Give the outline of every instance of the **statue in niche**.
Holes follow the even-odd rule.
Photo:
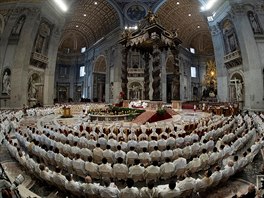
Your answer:
[[[43,36],[39,36],[36,43],[36,52],[41,53],[42,51],[43,45],[45,38]]]
[[[15,25],[12,30],[12,34],[15,35],[19,35],[24,24],[26,18],[24,14],[23,16],[21,16]]]
[[[50,34],[50,30],[49,26],[46,23],[42,23],[39,28],[39,33],[36,40],[35,47],[35,51],[38,53],[42,53],[43,51],[43,46],[44,46],[47,39],[46,39]]]
[[[239,49],[238,42],[237,43],[237,38],[233,24],[228,20],[226,20],[223,24],[223,33],[224,39],[226,50],[226,54],[228,54],[235,51]]]
[[[251,11],[249,11],[248,14],[248,18],[249,20],[254,34],[262,33],[260,25],[259,26],[257,15],[255,14]]]
[[[240,101],[242,100],[242,91],[243,87],[241,82],[239,81],[236,85],[236,92],[237,100]]]
[[[29,81],[28,92],[29,99],[37,99],[37,93],[38,91],[36,85],[36,80],[32,75]]]
[[[7,71],[6,71],[3,77],[3,81],[2,84],[3,82],[3,86],[2,93],[5,94],[10,95],[11,88],[10,83],[10,76]]]

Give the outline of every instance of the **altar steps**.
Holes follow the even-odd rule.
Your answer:
[[[137,117],[132,121],[132,123],[141,124],[145,124],[150,118],[156,114],[156,111],[146,111],[144,112]]]
[[[166,112],[172,116],[179,114],[178,113],[172,109],[168,108],[166,108]]]

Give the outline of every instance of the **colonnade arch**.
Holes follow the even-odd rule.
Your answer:
[[[103,102],[105,101],[106,85],[105,87],[106,81],[106,66],[107,68],[106,57],[102,55],[95,60],[95,61],[93,69],[93,91],[92,93],[94,102]]]

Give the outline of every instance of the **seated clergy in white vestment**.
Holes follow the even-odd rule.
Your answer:
[[[158,165],[158,161],[153,161],[152,165],[148,166],[145,170],[145,177],[146,181],[152,180],[157,181],[160,177],[160,167]]]
[[[121,180],[126,180],[128,176],[128,169],[127,165],[123,163],[123,160],[120,156],[117,160],[117,164],[116,162],[113,166],[113,175],[116,179]]]
[[[93,185],[92,180],[90,176],[86,176],[85,178],[85,182],[86,183],[82,184],[81,189],[85,196],[85,198],[94,197],[99,196],[99,189],[100,189],[99,185],[94,184]]]
[[[105,179],[104,182],[104,186],[99,188],[101,189],[99,190],[100,194],[100,197],[103,198],[119,198],[120,192],[118,188],[112,183],[111,183],[110,179]]]
[[[134,164],[134,165],[129,168],[129,174],[131,178],[135,181],[142,181],[144,179],[144,175],[145,169],[144,167],[139,165],[140,161],[139,159],[135,159]]]
[[[112,178],[113,174],[113,170],[111,166],[112,165],[108,163],[106,158],[104,158],[102,159],[102,163],[103,164],[99,165],[99,171],[101,178]]]
[[[93,178],[99,179],[100,177],[99,172],[99,168],[98,164],[97,164],[93,162],[93,159],[90,155],[88,158],[88,161],[85,162],[85,169],[86,173],[90,175]]]
[[[139,191],[137,187],[133,187],[134,183],[133,179],[129,178],[128,178],[126,182],[127,186],[123,189],[120,192],[120,198],[136,198],[140,197]]]
[[[154,187],[154,182],[153,180],[149,180],[151,181],[147,182],[147,187],[142,187],[140,190],[140,197],[143,198],[158,198],[159,194],[159,191],[157,187]]]
[[[174,176],[175,169],[175,165],[171,162],[170,158],[166,158],[165,160],[165,164],[164,162],[160,167],[160,173],[161,179],[164,179],[165,180],[173,176]]]
[[[169,186],[164,189],[162,189],[159,193],[159,198],[174,198],[180,196],[181,193],[179,188],[177,187],[176,186],[176,182],[174,181],[170,181]]]

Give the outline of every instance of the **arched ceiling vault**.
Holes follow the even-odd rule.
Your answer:
[[[77,50],[85,46],[90,47],[100,39],[115,29],[119,27],[122,29],[126,24],[126,6],[139,3],[140,4],[144,4],[155,12],[162,26],[169,30],[176,29],[178,30],[178,36],[183,42],[183,46],[187,48],[191,47],[196,48],[197,53],[208,54],[213,54],[211,36],[206,19],[200,12],[201,6],[205,4],[208,0],[142,0],[138,1],[126,0],[63,0],[68,4],[69,8],[68,12],[66,14],[66,23],[61,40],[65,40],[64,37],[67,37],[68,33],[71,32],[78,35],[78,41],[83,42],[78,44]],[[32,2],[32,0],[1,0],[1,3],[13,3]],[[207,51],[200,51],[201,47],[201,42]],[[38,2],[44,2],[44,0],[34,0]],[[64,46],[60,46],[61,50]]]
[[[146,5],[150,5],[150,1],[152,6],[151,8],[157,15],[162,26],[169,30],[176,29],[179,37],[183,42],[183,46],[187,48],[191,47],[196,48],[196,52],[202,54],[213,54],[213,51],[211,37],[206,19],[200,12],[200,7],[206,2],[202,0],[143,0],[139,3],[146,3]],[[125,6],[133,3],[133,1],[123,0],[97,0],[97,5],[95,5],[95,0],[70,0],[73,2],[71,8],[65,28],[65,31],[72,31],[75,29],[82,33],[85,37],[87,41],[87,47],[89,47],[97,41],[118,27],[122,29],[125,23],[123,20],[126,20],[125,15]],[[196,36],[198,41],[195,41]]]
[[[71,6],[68,14],[64,31],[67,32],[73,31],[75,30],[82,33],[82,35],[85,35],[85,39],[87,40],[86,47],[89,47],[104,36],[112,31],[116,28],[120,26],[120,21],[118,11],[106,0],[96,0],[97,4],[96,5],[94,0],[74,0]],[[84,44],[80,44],[78,48],[84,47]],[[64,35],[63,33],[62,38],[63,40]]]
[[[169,30],[176,29],[178,33],[178,37],[183,41],[183,46],[188,48],[191,47],[195,48],[197,53],[204,54],[213,54],[213,50],[212,46],[211,35],[209,31],[208,25],[205,17],[200,13],[201,1],[195,0],[168,0],[160,6],[156,13],[160,20],[162,25]],[[201,46],[199,42],[192,42],[195,37],[202,42],[205,37],[207,42],[203,43],[209,46],[204,46],[202,51]],[[208,37],[211,40],[208,43]],[[207,49],[207,51],[203,50]]]

